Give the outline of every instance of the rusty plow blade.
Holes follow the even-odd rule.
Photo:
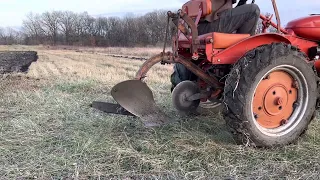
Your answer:
[[[146,127],[155,127],[165,125],[170,123],[170,118],[164,113],[160,109],[156,104],[154,99],[153,94],[149,87],[143,82],[140,80],[128,80],[118,84],[112,88],[111,93],[112,97],[124,108],[129,112],[136,116],[140,117]]]

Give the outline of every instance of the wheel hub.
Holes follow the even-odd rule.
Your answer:
[[[269,90],[268,89],[264,98],[264,106],[267,113],[272,116],[275,116],[281,113],[285,108],[287,104],[288,99],[288,95],[287,91],[285,87],[281,85],[273,85]]]
[[[192,100],[187,99],[192,97],[196,95],[196,94],[200,93],[200,91],[198,87],[194,82],[190,81],[184,81],[180,83],[173,89],[172,95],[172,99],[173,105],[179,112],[191,112],[196,110],[199,105],[200,101],[200,99]]]
[[[298,85],[295,82],[295,81],[291,75],[284,71],[279,70],[272,72],[265,77],[260,83],[255,91],[255,95],[253,99],[253,108],[254,116],[257,121],[262,127],[267,128],[276,128],[281,126],[287,123],[294,110],[294,104],[297,100]]]

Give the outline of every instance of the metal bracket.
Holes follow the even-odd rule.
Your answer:
[[[202,93],[199,93],[192,95],[186,98],[187,101],[193,101],[198,100],[204,98],[208,98],[208,94]]]

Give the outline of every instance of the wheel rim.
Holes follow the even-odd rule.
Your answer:
[[[283,65],[275,68],[266,73],[266,74],[259,82],[255,88],[254,94],[251,101],[251,112],[253,121],[259,130],[263,133],[269,136],[281,136],[290,132],[296,127],[303,118],[308,104],[308,86],[305,78],[301,72],[295,67],[288,65]]]
[[[180,83],[174,88],[174,89],[172,93],[173,106],[179,111],[183,112],[187,112],[195,110],[199,105],[200,101],[201,100],[189,101],[186,99],[191,96],[200,92],[197,85],[194,82],[190,81],[184,81]]]

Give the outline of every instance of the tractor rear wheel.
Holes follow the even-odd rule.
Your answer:
[[[314,114],[318,95],[317,90],[317,80],[312,63],[307,63],[307,57],[296,48],[290,45],[281,43],[274,43],[270,45],[264,45],[250,51],[235,64],[226,81],[224,93],[224,101],[225,107],[224,114],[227,126],[229,127],[237,142],[248,146],[263,147],[281,146],[292,143],[299,138],[299,136],[305,132]]]

